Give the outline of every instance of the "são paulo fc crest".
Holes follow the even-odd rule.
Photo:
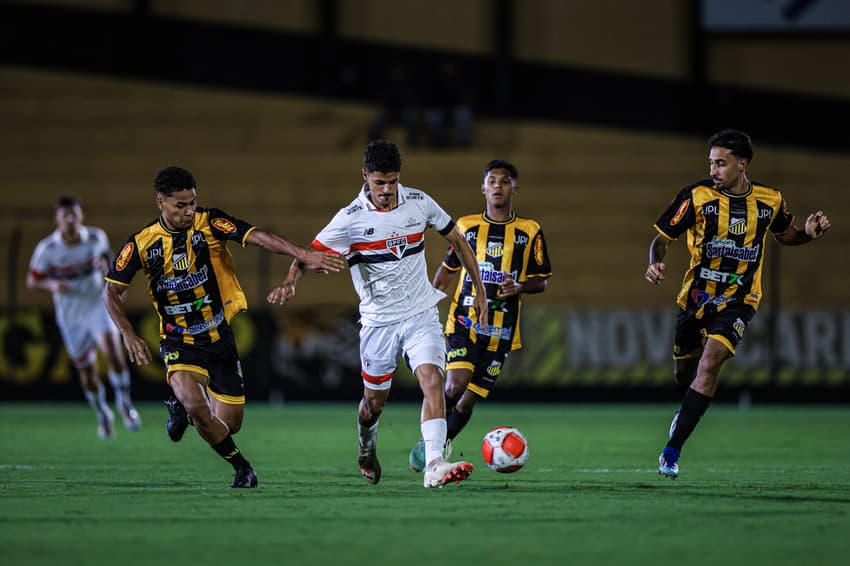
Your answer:
[[[408,245],[408,240],[406,236],[400,236],[402,237],[391,238],[386,241],[386,246],[389,251],[394,255],[400,259],[402,258],[406,249]]]

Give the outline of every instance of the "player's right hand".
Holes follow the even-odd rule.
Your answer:
[[[645,274],[645,278],[651,283],[658,285],[664,280],[664,270],[666,269],[666,265],[662,262],[657,262],[649,265],[647,269]]]
[[[68,283],[63,280],[52,280],[50,283],[50,290],[55,293],[64,294],[68,292],[70,288]]]
[[[303,262],[306,268],[310,270],[324,272],[338,272],[343,270],[347,264],[343,256],[335,253],[330,253],[314,250],[306,250]]]
[[[285,281],[273,289],[267,296],[267,302],[273,304],[283,305],[295,296],[295,284]]]

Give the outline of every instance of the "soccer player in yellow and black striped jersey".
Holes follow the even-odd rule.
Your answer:
[[[167,368],[167,380],[175,396],[166,402],[170,415],[166,430],[173,441],[179,441],[191,420],[200,435],[220,455],[235,468],[234,480],[230,487],[248,488],[257,486],[257,475],[234,443],[232,436],[241,428],[245,401],[244,386],[234,337],[229,323],[233,316],[248,307],[235,273],[226,241],[261,246],[273,252],[293,256],[313,270],[339,271],[346,265],[338,256],[301,248],[282,236],[259,229],[218,209],[198,207],[196,196],[196,182],[190,172],[178,167],[169,167],[159,172],[155,180],[156,200],[161,216],[131,236],[116,257],[106,278],[105,302],[110,315],[120,331],[132,362],[141,365],[152,361],[150,350],[131,324],[124,311],[121,298],[137,271],[142,270],[146,276],[149,294],[160,318],[160,353]]]
[[[762,298],[762,269],[767,233],[772,233],[776,241],[784,245],[800,245],[819,238],[831,225],[822,210],[809,215],[802,230],[795,226],[784,197],[776,188],[749,179],[745,171],[753,159],[753,146],[748,134],[727,128],[709,138],[709,178],[695,183],[682,190],[655,224],[658,234],[651,243],[648,267],[644,277],[651,283],[659,285],[664,278],[665,265],[663,261],[671,242],[685,233],[691,257],[677,301],[679,308],[673,352],[675,363],[674,380],[683,395],[683,401],[671,424],[669,441],[659,458],[659,474],[672,478],[678,477],[678,459],[683,445],[708,407],[716,391],[719,371],[724,362],[733,355]]]
[[[470,420],[476,401],[489,395],[510,352],[522,347],[520,332],[521,295],[543,292],[552,273],[543,230],[536,221],[516,215],[513,211],[513,200],[518,188],[518,171],[511,162],[496,159],[485,166],[481,190],[485,198],[485,212],[460,217],[456,224],[475,254],[487,294],[489,310],[488,328],[481,333],[473,306],[474,288],[453,247],[449,249],[432,282],[433,286],[444,291],[450,286],[452,274],[461,273],[452,298],[445,327],[447,342],[447,377],[445,387],[447,415],[447,440],[453,440]],[[410,453],[410,467],[417,471],[423,464],[421,441]]]

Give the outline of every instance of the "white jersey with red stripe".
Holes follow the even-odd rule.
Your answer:
[[[69,289],[64,293],[53,293],[57,321],[60,325],[77,323],[86,319],[92,310],[105,308],[102,298],[102,292],[104,285],[104,274],[100,267],[101,258],[108,260],[111,253],[107,236],[101,228],[81,226],[80,231],[80,241],[71,245],[64,241],[60,232],[56,230],[38,243],[30,260],[29,271],[37,279],[53,279],[65,281]]]
[[[444,235],[454,228],[454,220],[425,192],[398,184],[398,206],[390,211],[379,211],[368,197],[368,184],[364,184],[357,198],[337,213],[326,227],[317,235],[312,244],[315,249],[336,252],[345,256],[348,262],[354,287],[359,296],[361,323],[365,326],[384,326],[404,320],[436,305],[446,295],[430,285],[424,252],[424,232],[431,226]]]

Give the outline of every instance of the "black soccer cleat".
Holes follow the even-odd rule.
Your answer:
[[[166,430],[169,438],[174,442],[179,442],[182,438],[186,430],[190,423],[188,414],[183,406],[177,398],[173,396],[164,402],[169,412],[170,417],[166,423]]]
[[[360,448],[358,458],[358,465],[362,475],[367,482],[373,485],[377,484],[380,480],[382,472],[380,462],[377,456],[375,449],[368,449]]]
[[[233,482],[229,487],[232,488],[256,488],[258,484],[258,479],[254,470],[250,467],[236,469]]]

